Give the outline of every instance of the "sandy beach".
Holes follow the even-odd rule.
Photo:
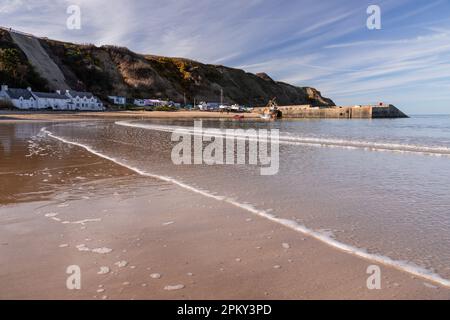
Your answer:
[[[89,152],[82,148],[49,138],[37,146],[15,148],[3,162],[8,169],[0,173],[1,190],[0,203],[0,299],[450,299],[450,289],[400,270],[378,264],[382,272],[382,289],[368,290],[366,283],[369,276],[366,271],[374,262],[340,251],[314,239],[222,201],[211,199],[168,182],[140,175],[133,171]],[[73,265],[80,266],[82,277],[82,290],[68,290],[66,269]],[[26,114],[20,119],[60,121],[60,116]],[[17,115],[7,117],[18,119]]]
[[[79,121],[83,119],[165,119],[193,119],[197,118],[210,119],[230,119],[237,115],[252,119],[259,118],[259,115],[254,113],[225,113],[215,112],[193,111],[180,111],[172,112],[154,111],[150,112],[146,111],[117,111],[95,112],[46,112],[8,111],[0,110],[0,120],[29,120],[52,121]]]

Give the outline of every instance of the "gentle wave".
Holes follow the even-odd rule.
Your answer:
[[[353,140],[309,137],[281,135],[279,137],[279,144],[298,145],[303,145],[319,147],[332,147],[350,149],[360,149],[364,150],[384,152],[384,151],[402,153],[410,153],[437,156],[450,156],[450,148],[442,146],[426,146],[407,144],[387,143]],[[163,126],[150,124],[134,123],[127,121],[118,121],[114,123],[121,126],[152,130],[172,133],[177,132],[187,134],[197,135],[200,134],[190,127],[176,126]],[[220,129],[208,128],[203,128],[202,132],[204,136],[225,137],[224,131]],[[233,137],[240,139],[249,139],[250,141],[258,139],[258,135],[245,135],[237,133]],[[260,141],[265,142],[262,138]]]
[[[51,137],[64,143],[80,147],[93,154],[127,168],[135,172],[140,175],[157,179],[174,184],[185,189],[212,199],[225,202],[237,207],[245,210],[255,215],[266,219],[318,240],[330,246],[346,253],[388,266],[392,267],[427,280],[450,288],[450,280],[443,278],[439,275],[425,268],[419,267],[407,262],[394,260],[385,256],[369,253],[362,249],[340,242],[326,234],[315,231],[292,220],[280,218],[264,210],[258,209],[250,204],[240,203],[233,199],[227,197],[215,195],[209,192],[192,186],[168,176],[163,176],[147,172],[139,168],[132,166],[114,158],[97,151],[90,146],[63,138],[56,135],[42,127],[41,131]]]

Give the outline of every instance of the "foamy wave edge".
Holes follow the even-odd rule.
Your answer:
[[[185,189],[212,199],[219,201],[223,201],[237,207],[245,210],[255,215],[266,219],[313,238],[329,246],[358,257],[403,271],[413,275],[445,287],[450,288],[450,281],[431,271],[411,264],[407,262],[394,260],[388,257],[380,255],[368,253],[362,249],[340,242],[326,235],[310,229],[292,220],[280,218],[263,210],[258,209],[251,205],[240,203],[230,198],[215,195],[208,192],[189,185],[170,177],[153,174],[129,165],[114,158],[101,153],[93,149],[92,147],[57,136],[44,127],[40,131],[52,138],[64,143],[77,146],[95,155],[115,163],[130,170],[135,172],[140,175],[157,179],[177,185]]]
[[[441,157],[441,156],[450,157],[450,148],[446,147],[434,147],[406,144],[386,143],[365,141],[323,138],[287,136],[279,135],[279,144],[294,145],[303,145],[317,147],[337,148],[355,150],[364,150],[380,152],[387,152],[413,154]],[[182,133],[191,134],[193,135],[198,134],[191,127],[171,126],[164,126],[135,123],[128,121],[118,121],[114,123],[121,126],[172,133],[176,131]],[[215,136],[224,137],[223,132],[218,129],[208,128],[203,128],[203,135],[215,137]],[[234,135],[238,139],[248,139],[253,142],[259,137],[255,136],[249,136]]]

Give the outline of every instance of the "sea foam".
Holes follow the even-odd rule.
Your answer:
[[[80,147],[93,154],[113,162],[130,170],[135,172],[140,175],[149,177],[172,183],[180,187],[193,192],[218,201],[222,201],[247,211],[257,216],[261,217],[305,235],[307,235],[328,245],[329,246],[352,255],[374,262],[400,270],[438,284],[442,286],[450,288],[450,281],[431,271],[404,261],[395,260],[386,256],[370,253],[362,249],[340,242],[326,234],[321,233],[308,228],[295,221],[278,217],[265,210],[258,209],[251,205],[238,202],[233,199],[222,196],[215,195],[177,180],[173,178],[150,173],[138,168],[125,163],[122,161],[102,153],[87,145],[65,139],[56,135],[42,127],[41,131],[51,137],[64,143]]]
[[[280,133],[279,140],[279,144],[292,145],[303,145],[315,147],[323,147],[349,149],[384,152],[408,153],[437,156],[450,156],[450,148],[445,146],[427,146],[410,144],[390,143],[371,141],[355,140],[317,137],[297,136],[293,136]],[[200,134],[191,127],[179,126],[167,126],[148,124],[136,123],[128,121],[117,121],[115,124],[122,126],[173,133],[174,132],[189,134],[194,135]],[[209,128],[203,128],[202,132],[203,136],[212,137],[220,137],[225,138],[225,131],[221,129]],[[252,135],[240,134],[237,131],[233,137],[238,140],[269,142],[263,139],[258,139],[258,135]]]

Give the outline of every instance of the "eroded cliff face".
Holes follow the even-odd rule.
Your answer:
[[[276,97],[279,104],[287,105],[294,104],[308,104],[324,106],[330,106],[334,105],[332,100],[322,97],[319,91],[313,88],[293,86],[285,83],[275,81],[266,74],[262,73],[255,75],[241,70],[218,65],[209,65],[186,59],[137,54],[125,48],[110,46],[97,47],[93,45],[81,45],[45,39],[39,39],[42,46],[64,75],[65,81],[73,89],[91,91],[105,100],[108,95],[119,95],[136,98],[146,98],[153,97],[173,100],[179,102],[183,102],[185,97],[188,102],[203,100],[208,101],[219,101],[222,89],[224,98],[224,102],[244,104],[249,106],[264,105],[271,99]]]
[[[49,90],[48,82],[38,74],[30,63],[27,57],[20,48],[13,40],[8,31],[0,29],[0,84],[7,84],[12,87],[19,87],[21,88],[32,87],[36,90]]]

